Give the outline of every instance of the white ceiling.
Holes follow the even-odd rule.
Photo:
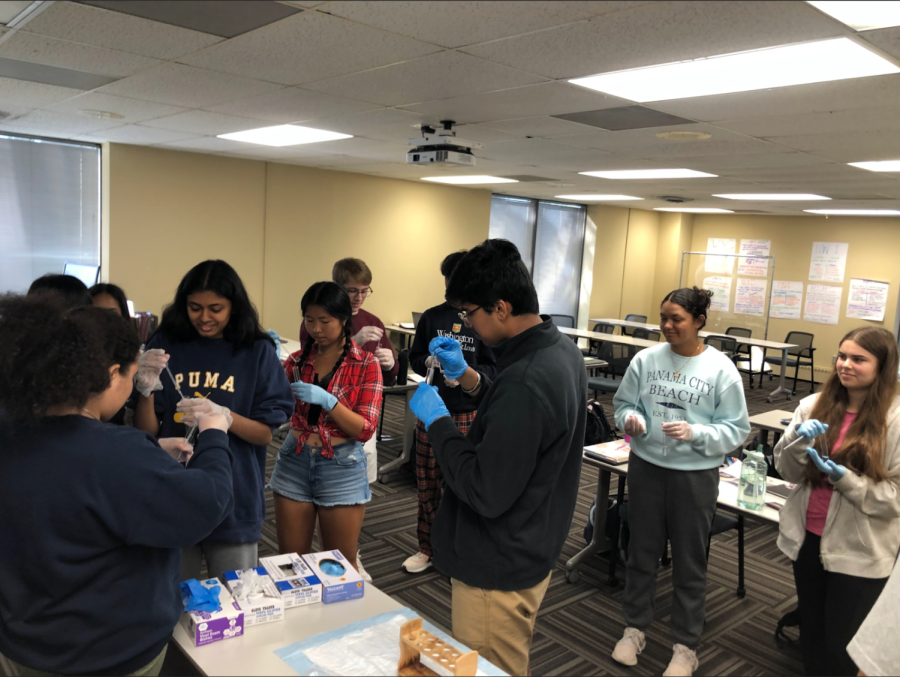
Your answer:
[[[649,108],[691,119],[693,124],[613,132],[549,116],[633,105],[629,102],[568,84],[568,78],[763,47],[853,34],[893,59],[900,59],[900,28],[856,33],[802,1],[606,2],[469,1],[389,2],[285,2],[304,11],[230,39],[74,2],[49,2],[13,30],[0,29],[0,57],[120,79],[91,91],[0,77],[0,131],[96,142],[109,141],[264,160],[414,180],[437,174],[537,175],[548,180],[504,185],[497,192],[536,197],[570,193],[618,193],[644,197],[641,208],[663,207],[662,194],[693,198],[692,206],[799,213],[811,203],[736,202],[712,197],[714,193],[761,192],[811,192],[833,197],[828,207],[900,208],[900,174],[877,174],[846,166],[846,162],[900,158],[900,74],[648,104]],[[406,140],[419,135],[415,126],[446,118],[457,120],[459,136],[485,144],[474,169],[405,165]],[[280,123],[295,123],[351,134],[356,138],[298,147],[272,148],[214,138],[220,134]],[[719,174],[717,179],[654,181],[611,181],[578,175],[582,170],[684,167]],[[663,141],[656,134],[669,131],[701,131],[711,138],[697,141]],[[84,110],[115,112],[116,119],[91,118]]]

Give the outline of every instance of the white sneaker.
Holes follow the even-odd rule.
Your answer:
[[[699,664],[695,651],[682,644],[673,644],[673,657],[663,675],[670,677],[691,677],[694,671],[698,668]]]
[[[406,559],[402,565],[402,568],[408,573],[418,573],[423,572],[432,566],[432,562],[431,557],[421,552],[419,552]]]
[[[637,657],[645,647],[646,642],[644,633],[638,629],[633,627],[626,627],[623,637],[616,645],[611,657],[619,663],[628,666],[635,666],[637,663]]]
[[[360,556],[358,552],[356,562],[356,567],[358,572],[363,580],[368,583],[372,583],[373,581],[372,577],[365,569],[362,564]]]

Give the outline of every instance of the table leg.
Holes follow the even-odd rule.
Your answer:
[[[565,564],[565,575],[568,582],[575,583],[580,579],[580,573],[574,568],[592,555],[609,551],[612,547],[605,535],[607,512],[611,474],[608,470],[599,469],[596,496],[596,509],[592,541]]]
[[[767,398],[767,402],[771,403],[775,397],[783,393],[787,395],[787,399],[789,402],[792,398],[791,390],[785,387],[788,356],[788,349],[786,348],[782,350],[782,361],[779,380],[779,387],[771,393]]]
[[[397,458],[385,464],[378,469],[378,478],[380,482],[384,483],[387,476],[410,460],[416,419],[409,407],[409,403],[416,390],[410,389],[406,394],[406,402],[404,412],[403,434],[401,455]]]

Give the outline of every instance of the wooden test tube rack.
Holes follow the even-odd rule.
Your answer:
[[[460,677],[475,677],[477,669],[478,651],[473,651],[463,654],[458,650],[422,628],[423,622],[420,617],[406,622],[400,629],[400,659],[398,665],[398,675],[418,677],[438,675],[439,674],[421,662],[423,657],[446,670],[448,674]]]

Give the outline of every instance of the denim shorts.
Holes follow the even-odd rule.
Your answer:
[[[355,440],[333,446],[334,456],[330,459],[323,458],[321,447],[313,447],[304,444],[297,455],[298,440],[289,433],[279,452],[268,486],[275,493],[295,501],[313,503],[319,506],[358,505],[368,503],[372,499],[367,476],[367,462],[362,443]]]

